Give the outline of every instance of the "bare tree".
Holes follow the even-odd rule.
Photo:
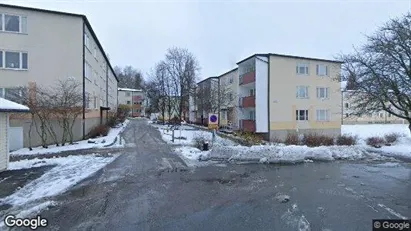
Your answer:
[[[125,66],[124,68],[116,66],[114,69],[116,74],[119,79],[119,81],[118,86],[124,88],[143,89],[144,87],[144,79],[142,73],[137,69],[131,66]]]
[[[377,112],[382,110],[397,117],[404,119],[410,123],[409,128],[411,132],[411,29],[411,14],[409,13],[403,17],[391,20],[377,30],[372,36],[368,36],[368,42],[357,50],[354,54],[344,55],[340,58],[346,63],[343,66],[344,78],[350,80],[351,84],[355,88],[348,93],[355,103],[351,107],[352,113],[358,115],[365,113]]]
[[[178,107],[177,116],[180,120],[182,119],[183,111],[187,109],[188,105],[189,96],[191,89],[195,86],[198,73],[199,69],[199,65],[197,60],[193,54],[186,49],[178,48],[172,48],[167,51],[164,63],[171,80],[170,91],[169,96],[170,94],[175,97],[171,100],[177,100]],[[169,101],[169,104],[174,104],[174,102]]]

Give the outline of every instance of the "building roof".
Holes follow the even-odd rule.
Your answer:
[[[220,78],[225,75],[235,71],[239,68],[237,67],[233,69],[222,74],[217,77]]]
[[[237,65],[247,60],[256,56],[266,56],[264,57],[273,56],[282,57],[291,58],[302,59],[313,60],[329,62],[340,63],[340,64],[344,62],[336,60],[323,59],[319,58],[306,57],[290,55],[281,54],[273,53],[260,53],[258,54],[254,54],[236,63]]]
[[[94,31],[89,21],[85,15],[72,13],[58,11],[35,8],[22,6],[12,5],[0,3],[0,7],[5,7],[18,9],[25,10],[29,10],[41,12],[45,13],[49,13],[62,15],[78,17],[81,17],[84,21],[92,35],[97,44],[97,45],[102,52],[104,57],[105,58],[117,81],[118,82],[120,81],[119,80],[103,48]]]
[[[0,98],[0,112],[29,112],[29,108],[28,107],[14,102],[3,98]]]
[[[196,83],[199,84],[208,80],[214,79],[218,79],[218,77],[216,76],[211,76],[213,77],[209,77],[205,79],[198,82]]]
[[[118,88],[119,91],[123,91],[138,92],[142,92],[143,90],[142,89],[138,89],[124,88]]]

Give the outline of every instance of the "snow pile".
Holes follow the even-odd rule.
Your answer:
[[[375,158],[376,156],[368,153],[365,147],[361,146],[333,146],[325,147],[327,146],[317,147],[298,146],[292,145],[288,146],[282,145],[261,145],[259,146],[253,146],[249,147],[239,146],[218,146],[213,148],[207,155],[202,158],[205,160],[223,160],[244,161],[248,161],[268,163],[297,163],[304,162],[307,160],[327,161],[340,160],[356,160],[371,157]]]
[[[186,164],[188,166],[192,167],[201,165],[200,161],[203,157],[208,155],[209,151],[202,151],[194,147],[188,146],[182,146],[184,147],[179,147],[175,149],[175,151],[183,160]]]
[[[341,126],[342,134],[358,136],[358,138],[363,139],[365,139],[369,137],[378,136],[382,137],[387,134],[393,133],[397,133],[400,135],[407,137],[411,137],[411,134],[409,129],[408,128],[408,124],[364,124],[362,125],[343,125]]]
[[[51,154],[67,151],[71,151],[84,149],[99,148],[103,148],[108,145],[114,142],[115,140],[128,124],[130,120],[126,120],[123,124],[115,128],[111,128],[107,136],[97,138],[93,139],[89,139],[94,143],[89,143],[89,140],[84,140],[76,142],[72,145],[67,144],[64,146],[49,145],[48,148],[36,147],[31,151],[27,148],[23,148],[9,153],[12,155],[16,156],[27,155]],[[122,147],[122,145],[118,146],[116,147]],[[119,139],[118,137],[117,143]]]
[[[384,152],[384,155],[389,156],[395,157],[406,158],[411,160],[411,137],[401,137],[391,146],[384,146],[379,149],[383,152]]]
[[[86,155],[82,156],[70,156],[61,158],[39,159],[23,160],[9,163],[9,170],[23,169],[48,165],[56,165],[55,167],[48,171],[40,177],[21,188],[13,194],[1,199],[0,200],[0,204],[10,204],[14,206],[19,206],[43,198],[57,195],[65,191],[82,180],[88,177],[114,160],[117,156],[102,157],[97,155]]]

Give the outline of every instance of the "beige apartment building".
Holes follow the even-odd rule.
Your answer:
[[[226,92],[228,96],[226,98],[228,99],[221,99],[229,103],[222,103],[220,106],[220,114],[219,116],[220,126],[226,126],[233,129],[238,129],[239,126],[238,121],[237,113],[238,107],[237,108],[238,98],[238,91],[239,85],[238,68],[235,68],[219,76],[219,83],[221,92]]]
[[[0,4],[0,97],[6,97],[20,88],[34,88],[40,86],[44,87],[51,86],[59,80],[70,78],[82,83],[83,101],[83,113],[81,117],[74,125],[75,139],[81,139],[86,136],[90,129],[103,121],[109,111],[115,111],[117,107],[117,86],[118,80],[106,54],[87,18],[83,15],[10,5]],[[29,116],[23,117],[15,117],[11,115],[10,122],[12,133],[11,149],[16,149],[28,145],[27,131],[31,120]],[[33,145],[39,145],[40,139],[33,136]]]
[[[118,104],[121,105],[126,105],[130,106],[131,112],[131,116],[136,117],[145,116],[145,107],[144,103],[145,99],[144,96],[144,92],[140,89],[120,88],[118,88]]]
[[[226,79],[233,90],[235,103],[231,112],[227,114],[227,121],[231,121],[241,130],[255,132],[263,135],[268,139],[278,138],[283,139],[290,133],[320,133],[333,136],[341,134],[341,90],[339,80],[342,63],[338,61],[305,57],[267,53],[265,54],[255,54],[237,63],[238,68],[219,76],[221,84],[227,84]],[[220,113],[222,125],[226,124],[224,108]]]

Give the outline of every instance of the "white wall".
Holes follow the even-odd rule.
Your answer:
[[[256,102],[255,100],[256,108],[256,132],[268,132],[268,58],[264,57],[258,57],[254,60],[256,60],[256,85],[255,83],[256,89]]]
[[[0,112],[0,159],[0,172],[6,170],[8,165],[8,149],[9,151],[8,144],[8,116],[6,113],[2,113]]]

